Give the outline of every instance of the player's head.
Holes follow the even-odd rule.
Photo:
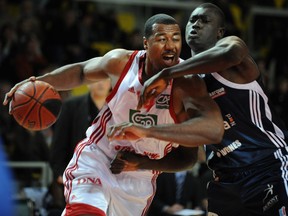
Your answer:
[[[144,29],[144,47],[147,51],[147,64],[149,64],[147,68],[147,73],[154,73],[158,72],[164,68],[177,64],[179,60],[179,54],[180,56],[182,42],[181,37],[181,32],[180,27],[176,20],[172,17],[166,14],[156,14],[148,19],[145,24]]]
[[[191,14],[187,23],[186,28],[185,38],[187,43],[194,52],[200,52],[205,50],[215,45],[216,42],[224,36],[225,30],[225,17],[223,12],[220,8],[215,5],[211,3],[204,3],[194,9]]]

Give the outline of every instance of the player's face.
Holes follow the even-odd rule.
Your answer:
[[[215,12],[211,9],[206,8],[202,8],[200,7],[201,8],[196,8],[191,14],[187,24],[186,27],[185,38],[187,43],[192,50],[197,53],[205,50],[214,46],[217,41],[221,36],[222,38],[223,28],[220,28],[219,23],[219,18]]]
[[[162,24],[153,24],[153,35],[148,38],[149,39],[144,39],[144,46],[147,51],[147,60],[152,64],[152,68],[150,72],[155,73],[159,72],[161,70],[166,67],[172,66],[178,63],[181,50],[182,46],[181,33],[179,25],[175,24],[168,24],[170,25]]]

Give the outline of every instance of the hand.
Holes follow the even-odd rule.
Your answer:
[[[118,174],[122,172],[123,171],[134,171],[139,169],[139,167],[140,161],[143,156],[138,155],[134,153],[126,152],[120,152],[122,151],[118,152],[116,156],[111,162],[110,169],[113,174]]]
[[[168,208],[165,209],[165,212],[172,215],[178,211],[183,210],[181,209],[185,209],[183,208],[185,207],[180,204],[177,203],[173,204],[174,205],[168,207]]]
[[[27,82],[31,81],[35,81],[36,79],[37,78],[33,76],[29,78],[25,80],[24,80],[21,82],[15,85],[9,92],[5,94],[5,97],[3,103],[4,106],[8,104],[11,100],[16,90],[22,85]],[[13,114],[11,112],[11,108],[9,105],[9,114]]]
[[[137,109],[140,109],[146,105],[152,100],[153,100],[161,93],[167,88],[169,81],[161,77],[162,72],[161,74],[161,72],[148,79],[144,84],[144,88],[142,90],[140,94],[140,98],[137,107]]]
[[[143,127],[145,126],[139,125],[134,124],[132,123],[127,122],[111,126],[109,129],[107,136],[109,140],[136,140],[143,137],[146,137],[148,128]]]
[[[58,176],[56,182],[57,180],[57,183],[62,185],[63,183],[63,177],[62,176]]]

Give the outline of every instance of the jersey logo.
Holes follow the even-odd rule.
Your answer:
[[[139,111],[138,110],[134,110],[130,109],[129,114],[129,121],[133,123],[140,124],[146,126],[153,125],[157,125],[157,115],[153,114],[143,114]]]
[[[236,150],[242,146],[242,144],[239,140],[235,140],[235,141],[226,147],[223,148],[216,153],[219,158],[222,156],[225,156],[230,153]]]
[[[159,109],[169,109],[170,97],[170,95],[166,94],[162,94],[157,98],[156,103],[156,108]]]
[[[224,124],[224,129],[227,130],[236,125],[236,123],[231,114],[226,114],[225,117],[227,118],[227,122],[225,119]]]
[[[134,93],[135,93],[135,91],[134,87],[130,87],[128,90],[129,92]]]
[[[267,188],[263,191],[266,192],[266,196],[264,197],[263,202],[263,204],[269,195],[273,195],[273,185],[267,184]]]
[[[214,99],[221,96],[226,94],[225,90],[223,87],[221,88],[209,93],[210,97],[213,99]]]
[[[76,184],[78,185],[83,184],[91,184],[98,185],[102,186],[102,183],[100,178],[96,178],[84,177],[86,178],[82,178],[78,179]]]

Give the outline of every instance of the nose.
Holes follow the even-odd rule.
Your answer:
[[[174,50],[173,49],[175,48],[175,44],[173,40],[167,40],[165,47],[166,45],[166,49]]]
[[[200,28],[200,20],[199,19],[197,20],[193,23],[192,24],[192,28],[195,29]]]

